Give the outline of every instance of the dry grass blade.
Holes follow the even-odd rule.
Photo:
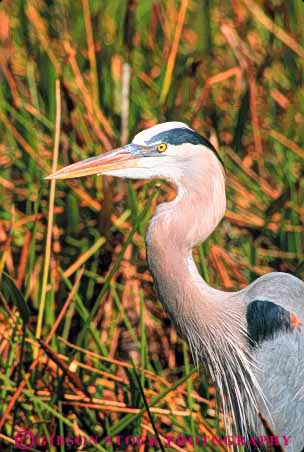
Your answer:
[[[35,8],[32,4],[28,4],[26,13],[30,21],[37,32],[37,36],[40,41],[43,48],[49,57],[53,65],[57,75],[60,75],[61,71],[60,64],[50,45],[49,39],[47,35],[46,29],[46,25],[45,23]]]
[[[53,229],[54,213],[55,192],[56,184],[56,180],[52,178],[50,186],[49,211],[48,218],[48,225],[46,242],[44,266],[42,279],[41,296],[37,321],[36,334],[37,340],[41,337],[45,307],[46,296],[51,254],[52,233]],[[56,172],[59,153],[60,134],[61,114],[61,105],[60,82],[58,79],[56,82],[56,115],[55,132],[54,147],[52,169],[52,173]],[[35,354],[37,357],[37,348]]]
[[[221,31],[225,36],[230,45],[234,51],[239,61],[240,65],[247,75],[249,88],[250,98],[250,109],[252,121],[252,126],[254,139],[255,143],[256,157],[260,163],[261,161],[261,156],[263,151],[262,144],[259,121],[257,111],[257,89],[254,72],[253,65],[253,56],[251,56],[249,50],[241,40],[236,31],[234,27],[231,24],[225,23],[221,27]]]
[[[96,59],[95,52],[95,48],[93,32],[92,26],[91,19],[89,4],[88,0],[82,0],[82,5],[84,14],[84,18],[86,30],[87,39],[88,53],[90,63],[90,67],[91,71],[90,71],[93,99],[96,105],[99,105],[99,94],[98,79]]]
[[[105,243],[106,239],[103,237],[101,237],[85,252],[67,269],[63,272],[64,276],[68,278],[80,268],[91,256],[95,254],[98,249]]]
[[[83,97],[86,106],[88,111],[88,117],[91,124],[94,129],[97,129],[95,114],[99,121],[103,126],[107,134],[107,135],[99,129],[98,130],[99,135],[106,149],[111,149],[112,146],[110,141],[107,136],[112,137],[113,133],[109,122],[99,108],[94,102],[89,93],[80,71],[79,68],[76,57],[76,52],[69,41],[64,41],[64,47],[67,54],[68,60],[75,76],[75,81]]]
[[[270,134],[274,139],[282,144],[286,147],[291,150],[302,159],[304,159],[304,150],[297,144],[279,132],[271,129]]]
[[[49,358],[53,360],[57,365],[64,373],[70,381],[75,388],[80,390],[83,391],[84,387],[82,382],[78,375],[74,372],[70,370],[69,366],[64,362],[62,360],[59,355],[52,350],[46,343],[45,341],[39,340],[39,343],[41,347],[49,357]]]
[[[262,10],[255,1],[251,0],[241,0],[246,5],[248,9],[260,23],[272,33],[286,45],[298,55],[302,58],[304,58],[304,48],[300,46],[298,42],[270,19]]]
[[[108,404],[99,403],[95,403],[72,401],[67,402],[63,402],[63,404],[82,407],[91,408],[96,410],[109,411],[120,413],[139,414],[140,409],[134,408],[114,406],[111,406],[111,402],[109,400]],[[158,408],[151,407],[150,409],[151,413],[162,415],[172,415],[178,417],[178,416],[183,417],[188,417],[192,415],[190,410],[181,411]]]
[[[184,25],[186,13],[188,6],[188,0],[182,0],[180,10],[178,15],[176,29],[174,38],[166,69],[163,85],[160,97],[160,102],[163,103],[165,102],[167,95],[169,91],[176,58],[181,37],[182,31]]]

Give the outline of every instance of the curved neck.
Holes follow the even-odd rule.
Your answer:
[[[224,216],[226,205],[224,173],[220,164],[215,157],[193,165],[190,171],[179,178],[177,182],[177,197],[171,202],[162,204],[157,208],[156,213],[149,225],[146,241],[149,265],[155,280],[162,279],[171,275],[176,280],[177,278],[185,282],[200,278],[192,257],[192,248],[207,239]]]
[[[230,420],[225,407],[228,405],[240,433],[244,432],[252,422],[255,412],[255,388],[258,387],[251,369],[251,358],[247,348],[245,306],[239,292],[224,292],[210,287],[199,274],[192,256],[192,248],[207,238],[222,219],[226,207],[224,175],[218,162],[211,161],[207,169],[198,167],[192,168],[191,173],[178,181],[178,194],[174,201],[160,205],[149,225],[146,241],[148,262],[160,300],[169,314],[179,333],[188,343],[196,364],[201,360],[205,362],[220,391],[226,424],[230,425]]]

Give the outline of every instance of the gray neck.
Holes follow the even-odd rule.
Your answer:
[[[224,410],[227,425],[231,425],[225,407],[232,413],[239,432],[244,432],[253,421],[255,410],[254,402],[255,400],[254,389],[256,385],[251,369],[251,358],[248,352],[246,332],[246,317],[241,297],[236,293],[223,292],[209,286],[199,274],[192,256],[192,248],[206,239],[216,227],[224,215],[226,203],[224,177],[220,164],[212,161],[208,168],[203,171],[198,165],[191,169],[191,173],[178,181],[178,194],[174,201],[160,205],[149,225],[146,241],[148,262],[160,300],[169,314],[181,336],[187,340],[195,362],[204,361],[217,385]]]
[[[160,205],[149,225],[146,241],[149,266],[153,275],[159,296],[165,307],[173,317],[182,312],[186,315],[197,309],[202,309],[202,303],[209,304],[215,296],[221,297],[222,292],[212,289],[200,276],[193,259],[192,254],[193,247],[203,242],[211,234],[223,217],[226,205],[224,175],[220,164],[212,159],[207,168],[202,168],[198,165],[191,170],[191,174],[180,178],[177,185],[178,193],[174,201]],[[189,306],[189,302],[184,306],[185,293],[195,298],[195,302]]]

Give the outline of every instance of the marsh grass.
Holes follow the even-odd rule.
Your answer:
[[[158,435],[162,440],[167,434],[197,436],[223,432],[222,418],[218,419],[215,392],[203,369],[199,372],[194,368],[186,346],[179,338],[155,296],[145,259],[144,236],[147,224],[157,204],[174,197],[174,188],[163,182],[128,182],[94,177],[52,185],[44,180],[56,163],[60,166],[97,154],[120,144],[120,137],[131,136],[140,129],[165,120],[182,120],[209,137],[219,149],[226,168],[228,205],[226,217],[208,241],[194,251],[202,275],[214,286],[230,290],[238,289],[264,273],[275,270],[290,272],[303,278],[303,221],[304,217],[303,162],[304,113],[303,108],[303,5],[297,0],[256,3],[252,0],[238,0],[221,2],[177,0],[133,1],[62,0],[57,2],[4,0],[0,6],[0,197],[0,263],[1,285],[0,325],[0,406],[1,450],[14,450],[14,436],[25,428],[47,438],[53,434],[103,437],[118,435]],[[98,445],[86,446],[84,450],[134,450],[134,445],[115,447],[100,441]],[[48,450],[77,450],[77,446],[59,445]],[[186,450],[175,442],[164,450]],[[156,449],[141,444],[139,452]],[[130,70],[130,86],[122,86],[129,82],[124,70]],[[225,446],[207,447],[211,450],[224,450]],[[188,444],[187,450],[203,450]],[[45,450],[41,445],[32,449]]]

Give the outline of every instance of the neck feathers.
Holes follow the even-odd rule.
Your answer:
[[[191,168],[186,167],[184,172],[176,183],[178,191],[177,196],[172,202],[162,204],[157,208],[156,213],[149,225],[146,240],[148,261],[160,299],[173,318],[184,309],[189,313],[194,306],[188,299],[194,293],[201,306],[203,297],[207,305],[215,294],[220,297],[222,293],[208,286],[199,274],[192,257],[192,248],[207,239],[221,220],[225,212],[226,201],[225,194],[225,181],[222,166],[210,150],[209,157],[201,161],[193,162]],[[187,299],[187,305],[183,305]]]
[[[201,164],[193,165],[190,172],[183,174],[177,183],[178,193],[174,201],[160,205],[149,225],[146,242],[148,262],[160,300],[172,319],[179,333],[189,344],[195,362],[203,360],[209,369],[211,376],[218,387],[227,426],[231,425],[228,412],[232,413],[237,430],[243,432],[251,422],[255,410],[254,395],[255,379],[251,370],[251,363],[246,340],[245,308],[238,297],[234,294],[220,291],[209,286],[201,277],[192,258],[192,248],[206,239],[216,227],[224,215],[226,203],[224,173],[216,157],[208,159]]]
[[[210,150],[209,157],[201,161],[193,162],[191,168],[186,167],[184,172],[177,182],[178,196],[171,202],[162,204],[157,208],[156,213],[149,225],[146,240],[148,261],[160,299],[174,321],[181,312],[189,314],[194,309],[200,309],[203,301],[207,306],[215,295],[221,297],[222,293],[208,286],[199,274],[192,256],[192,248],[206,239],[216,227],[224,215],[226,203],[225,194],[225,182],[222,166]],[[191,304],[189,298],[192,294],[194,299]]]
[[[225,178],[221,164],[211,151],[207,151],[211,155],[202,162],[199,160],[192,163],[191,167],[185,167],[185,171],[175,182],[177,186],[177,196],[173,202],[161,204],[158,208],[155,215],[150,224],[148,234],[154,234],[153,241],[158,231],[169,238],[173,236],[179,246],[186,246],[191,249],[195,246],[206,240],[216,227],[223,217],[226,209],[225,184]]]

